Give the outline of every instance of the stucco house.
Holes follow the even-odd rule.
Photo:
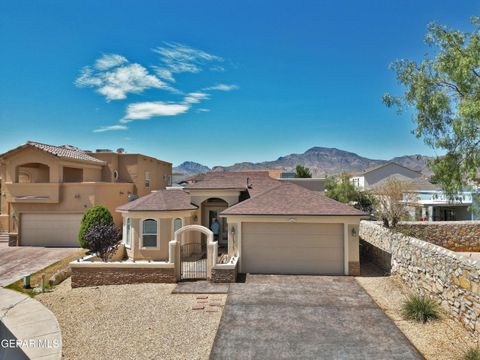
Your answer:
[[[117,224],[121,226],[122,216],[114,211],[116,207],[128,201],[129,198],[146,195],[153,190],[165,188],[170,183],[172,167],[170,163],[140,154],[127,154],[122,151],[98,150],[94,152],[85,151],[70,145],[56,146],[30,141],[25,144],[0,155],[1,183],[0,231],[8,232],[11,245],[50,246],[78,246],[77,237],[81,219],[85,211],[90,207],[101,204],[109,208]]]
[[[218,235],[218,261],[222,263],[222,258],[227,262],[232,258],[238,259],[238,271],[247,273],[355,275],[360,272],[358,228],[360,219],[366,215],[358,210],[328,198],[319,193],[294,184],[277,180],[261,172],[211,172],[198,177],[183,188],[159,190],[116,208],[123,217],[123,240],[129,259],[135,261],[166,261],[175,262],[171,246],[177,243],[171,240],[179,238],[181,269],[180,279],[188,278],[194,272],[193,277],[207,277],[207,251],[206,234],[216,220],[220,225]],[[187,228],[196,228],[188,225],[200,225],[199,229],[208,229],[202,232],[195,231],[183,232]]]
[[[357,173],[353,174],[351,180],[356,187],[361,190],[369,190],[381,184],[391,177],[401,181],[411,181],[422,177],[422,173],[408,168],[394,162],[389,162],[382,165]]]

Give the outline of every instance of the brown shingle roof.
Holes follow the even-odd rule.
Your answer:
[[[366,214],[352,207],[329,198],[316,192],[311,191],[295,184],[289,183],[282,183],[258,195],[224,210],[220,215],[279,215],[300,216],[305,215],[318,216],[364,216]]]
[[[121,211],[166,211],[189,210],[196,210],[198,207],[192,204],[189,194],[180,189],[175,189],[173,190],[159,190],[128,203],[118,207],[116,210]]]
[[[227,190],[229,189],[248,190],[250,196],[254,196],[278,184],[280,182],[270,177],[267,172],[211,172],[203,174],[197,178],[197,182],[190,184],[185,187],[186,190],[218,190],[223,189]]]
[[[46,152],[54,156],[76,160],[92,162],[100,164],[105,164],[105,162],[101,160],[91,156],[86,152],[80,149],[70,145],[55,146],[36,142],[28,141],[27,143],[5,153],[0,155],[1,158],[11,153],[24,148],[29,147],[33,147]]]

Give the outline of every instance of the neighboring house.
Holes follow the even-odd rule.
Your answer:
[[[113,210],[133,197],[144,196],[153,190],[165,188],[170,182],[172,164],[142,154],[128,154],[106,150],[100,150],[94,153],[81,150],[70,145],[54,146],[29,141],[25,144],[0,155],[2,198],[0,212],[0,228],[9,232],[18,245],[47,246],[78,246],[77,236],[82,216],[87,209],[96,205],[104,205],[109,208],[117,224],[121,225],[122,217]]]
[[[440,187],[425,179],[420,172],[405,167],[394,162],[390,162],[383,165],[353,175],[351,180],[355,186],[361,190],[375,190],[375,187],[381,186],[389,179],[393,178],[410,184],[411,190],[415,203],[410,208],[409,214],[412,220],[437,221],[472,220],[472,214],[469,209],[472,204],[472,193],[465,191],[458,194],[453,201],[449,200]],[[411,195],[405,195],[405,199],[408,197],[411,202]]]
[[[279,180],[296,184],[310,190],[320,192],[324,192],[325,190],[325,178],[280,178]]]
[[[414,220],[423,221],[450,221],[473,220],[474,218],[470,208],[473,200],[472,192],[468,191],[463,191],[454,196],[453,200],[448,198],[439,186],[431,183],[427,179],[416,179],[410,182],[412,190],[416,203],[410,208],[410,215]]]
[[[174,237],[174,233],[186,225],[196,224],[211,228],[215,218],[221,223],[218,238],[222,253],[239,258],[239,271],[244,273],[319,274],[355,275],[360,272],[358,228],[360,220],[365,214],[351,207],[328,198],[319,193],[294,184],[273,179],[264,172],[210,172],[189,180],[188,184],[182,189],[159,190],[117,208],[124,218],[123,240],[130,260],[168,261],[169,257],[169,243]],[[190,262],[194,254],[206,253],[205,236],[197,232],[186,232],[181,235],[180,258],[187,254]],[[198,262],[207,258],[200,256]],[[182,264],[182,271],[187,271]]]
[[[361,190],[370,190],[380,185],[390,178],[394,178],[401,181],[411,181],[422,177],[421,172],[416,171],[393,162],[388,162],[388,163],[369,169],[359,173],[353,174],[351,180],[356,187]]]

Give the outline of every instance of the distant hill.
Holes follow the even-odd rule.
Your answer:
[[[186,177],[194,175],[200,173],[202,173],[210,171],[210,168],[204,165],[194,162],[190,161],[186,161],[184,162],[178,166],[173,168],[173,173],[180,173],[184,175]]]
[[[315,177],[319,177],[335,175],[344,172],[359,172],[369,168],[381,165],[389,161],[393,161],[406,167],[422,172],[425,176],[430,176],[431,172],[426,163],[430,157],[419,155],[407,155],[387,160],[379,159],[370,159],[354,153],[334,148],[314,147],[301,154],[293,154],[282,156],[275,160],[256,163],[248,162],[237,163],[230,166],[216,166],[211,169],[206,166],[196,163],[187,161],[179,166],[174,168],[174,172],[181,172],[188,176],[203,172],[211,171],[234,171],[249,170],[272,169],[281,169],[285,171],[293,171],[298,164],[309,167]]]

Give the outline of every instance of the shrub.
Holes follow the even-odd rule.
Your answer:
[[[109,257],[115,253],[122,239],[122,234],[120,229],[112,223],[110,224],[97,224],[92,226],[85,232],[84,239],[90,250],[98,256],[104,261],[108,261]]]
[[[86,231],[90,228],[95,225],[102,224],[113,224],[113,219],[111,214],[107,208],[101,205],[97,205],[89,209],[84,215],[82,219],[78,237],[79,242],[82,248],[89,248],[87,242],[86,244],[85,237]]]
[[[437,304],[430,299],[426,297],[412,296],[407,299],[403,305],[402,313],[405,319],[412,320],[425,323],[429,320],[434,320],[439,317]]]
[[[465,354],[464,353],[463,360],[480,360],[480,349],[478,348],[470,348]]]

